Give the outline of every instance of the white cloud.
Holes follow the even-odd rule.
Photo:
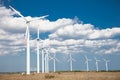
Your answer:
[[[114,38],[114,37],[119,35],[120,33],[120,28],[115,27],[117,28],[106,29],[98,30],[100,29],[95,29],[93,25],[89,24],[77,24],[73,25],[68,25],[60,28],[55,32],[49,35],[49,36],[52,40],[54,38],[62,40],[67,39],[73,39],[71,38],[80,39],[105,39]]]
[[[76,24],[72,25],[73,24],[69,25],[59,28],[55,33],[54,33],[48,36],[52,39],[53,38],[59,39],[63,38],[63,39],[67,38],[66,39],[68,38],[70,39],[74,38],[78,39],[83,38],[87,38],[88,34],[92,33],[92,31],[94,27],[93,25],[89,24]]]
[[[67,25],[72,24],[74,22],[70,19],[62,18],[63,19],[59,19],[55,21],[43,20],[39,20],[32,22],[31,21],[31,25],[32,27],[39,26],[40,32],[47,32],[45,31],[53,32],[57,30],[58,28],[63,27]]]
[[[9,17],[13,17],[10,15],[14,15],[15,13],[9,9],[7,9],[3,6],[0,6],[0,18]]]
[[[6,32],[2,30],[0,30],[0,55],[7,54],[16,54],[19,52],[17,51],[22,51],[24,47],[23,40],[23,35],[19,34],[13,34]]]
[[[73,53],[89,53],[94,54],[92,53],[97,54],[106,54],[119,53],[120,49],[120,45],[119,47],[120,41],[118,40],[109,39],[101,40],[90,40],[80,39],[76,40],[74,39],[71,39],[62,41],[56,40],[50,40],[50,42],[49,42],[52,49],[55,49],[53,50],[57,53],[70,53],[68,52]],[[52,54],[52,51],[51,52]]]
[[[42,32],[50,32],[49,37],[50,38],[45,41],[47,42],[46,46],[48,46],[48,43],[51,47],[51,49],[50,50],[52,54],[54,52],[59,53],[69,53],[67,52],[76,53],[89,53],[102,54],[106,54],[119,53],[120,51],[120,40],[118,39],[116,39],[116,37],[119,38],[120,30],[120,28],[118,27],[103,29],[95,29],[95,26],[91,24],[89,24],[77,23],[76,20],[67,18],[63,18],[55,21],[44,20],[40,20],[34,21],[30,23],[30,27],[31,35],[33,34],[31,33],[36,33],[38,25],[39,25],[40,30],[40,34]],[[8,9],[4,7],[0,7],[0,55],[9,54],[25,53],[25,50],[24,37],[26,26],[25,21],[20,17],[15,17],[13,16],[15,13],[9,9]],[[36,48],[36,40],[31,40],[30,42],[31,48]],[[26,20],[31,20],[39,18],[40,17],[34,17],[28,16],[24,18],[28,19]]]
[[[92,39],[96,39],[99,38],[97,39],[101,38],[105,38],[103,39],[108,38],[112,38],[120,34],[120,28],[110,28],[112,29],[107,29],[99,30],[95,30],[92,32],[93,33],[89,35],[89,38]]]

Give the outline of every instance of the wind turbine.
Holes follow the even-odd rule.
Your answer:
[[[98,64],[98,62],[101,60],[98,60],[95,56],[96,65],[97,73],[99,71]]]
[[[85,57],[86,61],[85,62],[87,67],[87,71],[89,71],[89,61],[91,61],[91,59],[88,59],[86,55]]]
[[[71,54],[69,52],[69,57],[68,62],[70,62],[70,71],[74,70],[73,69],[73,61],[77,61],[76,60],[72,58]]]
[[[48,72],[48,63],[49,65],[48,60],[48,53],[46,49],[46,40],[43,41],[42,54],[42,73],[47,72]]]
[[[47,60],[48,56],[46,48],[46,40],[43,41],[42,56],[42,73],[47,72],[48,72],[48,66],[47,68],[48,64],[48,58]]]
[[[46,72],[49,73],[49,61],[51,58],[50,54],[50,50],[51,46],[50,48],[50,43],[49,38],[47,41],[49,41],[49,43],[47,43],[48,45],[47,49],[46,50]]]
[[[59,61],[56,57],[56,53],[54,51],[53,55],[54,53],[53,57],[50,58],[53,59],[53,60],[54,72],[56,72],[56,61],[59,62]]]
[[[54,73],[56,71],[55,68],[55,60],[54,59],[56,59],[58,61],[60,61],[55,58],[55,54],[54,57],[51,57],[49,51],[50,49],[49,48],[44,50],[45,52],[45,72],[48,73],[49,73],[49,60],[53,59],[54,60]]]
[[[108,62],[110,62],[110,60],[104,59],[106,68],[106,71],[108,71]]]
[[[32,20],[27,20],[20,12],[16,10],[11,6],[9,6],[13,11],[25,20],[27,26],[26,29],[26,33],[25,38],[27,41],[27,43],[26,50],[27,48],[26,53],[27,53],[26,56],[26,74],[28,74],[29,76],[30,72],[30,44],[29,46],[30,37],[29,26],[31,21],[34,21],[40,19],[43,19],[49,15],[47,15],[43,16],[38,18],[39,19]]]
[[[44,56],[44,41],[43,43],[42,46],[43,44],[42,51],[42,73],[44,73],[45,71],[44,65],[45,67],[44,59],[45,61]]]
[[[48,73],[49,73],[49,55],[48,50],[45,49],[45,72]]]

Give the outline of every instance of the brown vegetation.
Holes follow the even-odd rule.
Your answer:
[[[41,74],[36,74],[32,75],[34,74],[29,75],[15,74],[0,74],[0,80],[120,80],[120,72],[60,72],[56,73],[52,73],[46,74],[39,73]]]

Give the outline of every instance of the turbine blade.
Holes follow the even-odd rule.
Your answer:
[[[32,20],[29,20],[30,22],[38,20],[43,19],[49,16],[50,15],[46,15]]]
[[[86,60],[88,60],[87,56],[85,55],[84,55]]]
[[[39,19],[43,19],[49,16],[50,15],[47,15],[39,17]]]
[[[35,18],[37,19],[29,20],[30,22],[40,20],[40,18]]]
[[[95,58],[94,56],[95,60],[97,60],[96,56]]]
[[[48,58],[50,60],[52,60],[52,58],[49,53]]]
[[[75,63],[76,60],[73,58],[72,59]]]
[[[25,38],[26,40],[28,35],[28,30],[26,26]]]
[[[9,6],[11,10],[12,10],[17,14],[22,17],[26,22],[28,20],[18,11],[11,6]]]
[[[50,15],[44,15],[46,16],[42,16],[36,19],[30,20],[31,21],[29,22],[34,21],[38,20],[43,19],[49,16]]]
[[[39,28],[38,26],[37,33],[37,37],[39,40]]]
[[[70,62],[70,59],[68,59],[67,62]]]
[[[57,58],[53,58],[58,62],[60,62]]]
[[[85,61],[85,64],[87,64],[87,61]]]

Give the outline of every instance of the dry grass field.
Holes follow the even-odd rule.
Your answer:
[[[26,75],[18,74],[0,74],[0,80],[120,80],[120,72],[55,72],[57,73],[42,74],[43,73],[37,74]]]

